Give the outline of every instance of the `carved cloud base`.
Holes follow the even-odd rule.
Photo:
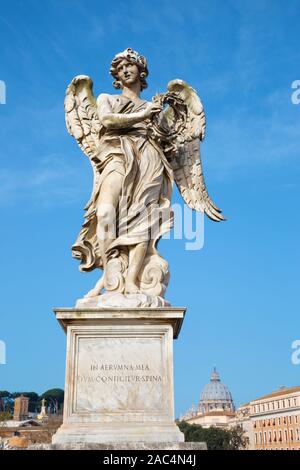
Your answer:
[[[166,300],[159,296],[147,295],[143,293],[128,294],[124,294],[119,292],[107,292],[101,295],[93,297],[85,297],[77,300],[76,304],[76,308],[92,307],[107,308],[114,307],[129,308],[152,307],[150,308],[165,307],[170,307],[170,303]]]
[[[53,445],[63,445],[142,442],[180,443],[184,441],[184,437],[174,422],[173,373],[173,338],[177,338],[184,316],[185,308],[135,308],[130,309],[118,308],[82,308],[68,309],[55,309],[56,317],[67,333],[67,354],[64,417],[63,424],[52,438]]]

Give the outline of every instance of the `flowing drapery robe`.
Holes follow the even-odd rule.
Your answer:
[[[121,257],[128,268],[128,247],[143,242],[149,242],[147,254],[145,259],[146,263],[151,261],[151,256],[158,256],[156,245],[161,236],[172,228],[173,220],[173,213],[170,207],[173,177],[172,170],[161,148],[147,134],[147,121],[143,121],[129,127],[120,129],[105,129],[100,139],[99,152],[93,159],[95,173],[93,190],[91,198],[86,207],[85,221],[76,242],[72,248],[73,256],[81,260],[80,270],[89,271],[95,268],[105,268],[101,255],[100,241],[97,237],[97,210],[99,203],[99,195],[102,183],[108,175],[117,172],[122,175],[122,186],[120,190],[120,201],[117,209],[116,218],[115,235],[106,248],[107,259]],[[114,95],[109,97],[110,113],[126,114],[135,113],[144,109],[147,105],[146,101],[135,102],[121,95]]]

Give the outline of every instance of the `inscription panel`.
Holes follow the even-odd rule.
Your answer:
[[[74,411],[79,412],[95,413],[150,412],[158,412],[162,410],[166,399],[163,395],[166,372],[163,360],[163,349],[162,338],[158,337],[131,338],[123,337],[116,338],[112,337],[101,337],[93,338],[84,336],[78,338],[78,346],[77,364],[74,371],[74,380],[75,384],[74,395],[75,402]]]

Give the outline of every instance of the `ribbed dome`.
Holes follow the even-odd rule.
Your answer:
[[[221,382],[219,374],[215,367],[211,376],[210,383],[206,384],[202,392],[200,397],[199,408],[202,412],[206,412],[215,409],[220,408],[224,410],[228,410],[233,411],[234,407],[232,396],[227,386]]]

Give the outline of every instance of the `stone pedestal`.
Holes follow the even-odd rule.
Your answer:
[[[179,443],[184,441],[184,437],[174,422],[173,373],[173,338],[177,338],[185,313],[185,308],[165,308],[137,308],[131,309],[105,308],[58,308],[54,310],[57,318],[67,334],[67,348],[64,416],[63,424],[53,437],[52,444],[61,445],[120,443]]]

